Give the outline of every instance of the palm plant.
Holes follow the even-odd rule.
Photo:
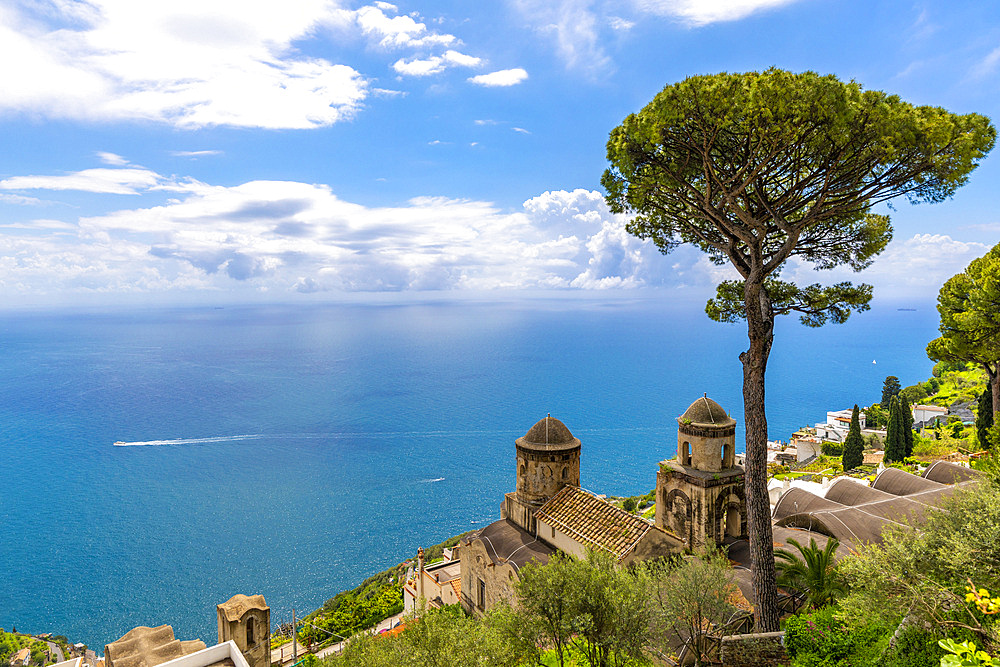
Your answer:
[[[795,589],[804,595],[804,602],[814,608],[818,608],[833,602],[845,589],[838,576],[834,555],[839,544],[838,539],[830,538],[822,550],[811,537],[809,546],[804,546],[793,538],[787,541],[798,550],[798,554],[786,549],[780,549],[775,552],[776,566],[778,573],[777,581],[780,586]]]

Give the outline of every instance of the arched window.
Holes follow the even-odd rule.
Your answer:
[[[254,618],[250,617],[247,621],[246,630],[246,644],[248,648],[255,645],[254,628]]]
[[[562,473],[562,479],[564,480],[568,480],[569,476],[569,470],[568,466],[563,468]]]
[[[690,442],[684,441],[681,446],[680,457],[680,464],[686,466],[691,466],[691,447]]]

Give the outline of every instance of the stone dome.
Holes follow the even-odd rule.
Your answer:
[[[580,440],[575,438],[566,426],[558,419],[548,416],[538,421],[522,438],[517,439],[517,444],[528,447],[535,445],[564,448],[580,447]]]
[[[722,427],[735,426],[736,421],[728,415],[724,409],[716,402],[707,398],[707,394],[692,403],[678,420],[684,424],[692,424]]]

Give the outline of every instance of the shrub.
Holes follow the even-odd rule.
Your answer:
[[[828,456],[841,456],[843,453],[843,447],[842,443],[825,441],[821,443],[821,453]]]
[[[811,654],[827,663],[833,663],[840,660],[850,654],[853,648],[851,636],[844,623],[834,616],[835,607],[828,607],[817,611],[790,617],[785,624],[785,646],[790,656],[796,658]]]

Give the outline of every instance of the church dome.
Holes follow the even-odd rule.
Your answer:
[[[718,403],[708,398],[707,394],[692,403],[678,420],[683,423],[721,427],[734,426],[736,423]]]
[[[517,439],[517,444],[524,446],[539,445],[553,447],[580,447],[580,440],[575,438],[566,426],[558,419],[548,416],[538,421],[522,438]]]

